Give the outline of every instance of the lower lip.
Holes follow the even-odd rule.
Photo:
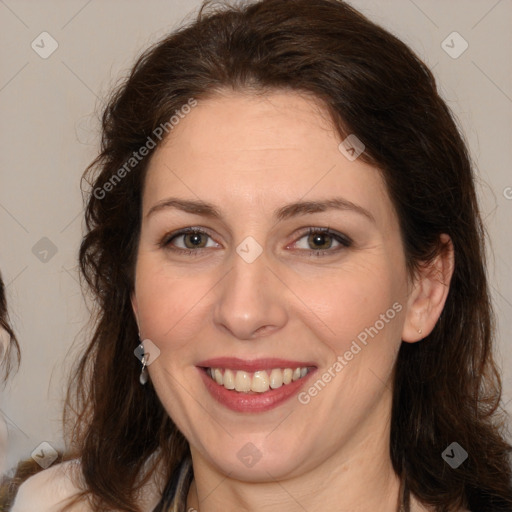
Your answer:
[[[288,384],[284,384],[280,387],[276,389],[270,389],[267,392],[250,394],[238,392],[234,390],[228,390],[224,386],[220,385],[207,375],[204,369],[198,368],[204,383],[210,393],[219,403],[232,410],[238,412],[264,412],[277,407],[298,393],[300,389],[315,371],[315,369],[311,370],[306,376]]]

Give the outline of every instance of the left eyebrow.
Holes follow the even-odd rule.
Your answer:
[[[344,211],[352,211],[368,218],[371,222],[375,223],[375,218],[369,211],[362,207],[343,198],[337,197],[318,201],[305,201],[292,203],[277,210],[273,215],[279,220],[283,220],[297,216],[327,211],[333,209]]]

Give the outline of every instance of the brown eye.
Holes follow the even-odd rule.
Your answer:
[[[177,251],[185,251],[194,252],[199,250],[218,246],[211,237],[210,235],[203,231],[198,229],[184,229],[166,236],[159,245],[164,248]]]
[[[308,243],[311,249],[316,250],[322,250],[329,249],[332,245],[333,240],[331,235],[324,233],[313,233],[308,236]]]
[[[352,240],[347,236],[337,232],[332,231],[327,228],[311,228],[293,244],[295,247],[316,256],[332,254],[336,253],[352,245]]]
[[[198,232],[194,232],[192,233],[188,233],[180,236],[183,238],[185,247],[191,249],[197,248],[201,248],[206,246],[206,238],[205,234]]]

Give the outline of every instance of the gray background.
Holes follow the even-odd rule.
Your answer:
[[[0,135],[2,142],[0,157],[0,268],[6,283],[11,316],[21,344],[23,358],[21,368],[0,395],[0,420],[4,420],[8,437],[7,469],[23,457],[27,457],[43,441],[62,449],[61,413],[67,373],[87,335],[87,312],[79,287],[76,264],[82,226],[82,203],[79,186],[80,176],[98,151],[98,118],[106,95],[145,47],[176,27],[201,4],[196,0],[139,1],[127,0],[34,1],[0,0],[0,33],[4,34],[0,52]],[[511,273],[512,235],[512,143],[512,60],[510,54],[512,39],[512,0],[350,0],[354,6],[408,43],[433,70],[445,100],[455,113],[468,142],[477,172],[482,208],[492,244],[489,269],[499,328],[498,360],[504,371],[504,407],[512,413],[512,277]],[[31,47],[32,41],[41,54],[51,49],[49,38],[40,34],[47,31],[59,46],[48,58],[43,58]],[[467,50],[455,59],[466,43],[453,33],[457,31],[468,44]]]

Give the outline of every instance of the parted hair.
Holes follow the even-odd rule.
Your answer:
[[[95,511],[118,510],[138,512],[137,495],[159,466],[164,469],[164,477],[169,484],[157,510],[185,510],[184,492],[176,493],[177,471],[190,456],[188,444],[164,409],[151,383],[139,385],[140,364],[132,352],[139,342],[137,326],[130,303],[141,222],[141,199],[147,165],[160,140],[146,157],[127,170],[126,162],[192,97],[200,104],[221,92],[238,91],[255,94],[277,91],[301,92],[321,101],[341,140],[353,133],[366,145],[360,159],[374,166],[384,179],[398,218],[409,274],[447,249],[441,242],[441,234],[450,235],[456,262],[446,305],[432,333],[419,343],[403,343],[397,356],[393,396],[390,454],[395,471],[419,500],[439,512],[464,506],[474,512],[512,511],[511,447],[506,440],[507,419],[501,409],[501,379],[493,356],[494,324],[485,263],[485,233],[478,207],[473,167],[465,142],[455,118],[439,94],[433,74],[409,47],[346,3],[334,0],[266,0],[226,4],[206,2],[196,17],[142,53],[123,82],[113,92],[103,113],[101,152],[84,174],[86,231],[80,248],[79,259],[83,283],[95,302],[95,330],[75,372],[69,391],[66,421],[74,453],[81,458],[86,494]],[[454,470],[442,458],[442,453],[454,440],[468,452],[468,459]],[[125,165],[121,180],[111,180]]]

